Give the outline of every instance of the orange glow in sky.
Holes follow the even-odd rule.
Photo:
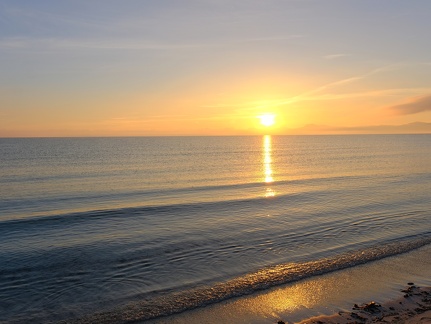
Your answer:
[[[378,1],[345,2],[331,1],[267,1],[264,6],[259,2],[237,2],[234,7],[229,1],[205,1],[199,6],[188,0],[166,4],[162,1],[112,2],[103,6],[97,1],[74,0],[73,8],[61,1],[47,0],[43,1],[7,1],[0,15],[0,137],[47,136],[124,136],[312,134],[393,133],[431,133],[431,67],[429,56],[431,45],[424,30],[431,30],[431,20],[422,13],[431,11],[431,2],[417,1],[413,7],[408,2]]]

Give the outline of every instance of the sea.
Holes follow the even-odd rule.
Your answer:
[[[266,136],[54,138],[0,138],[0,323],[121,323],[149,320],[206,306],[280,285],[397,255],[431,244],[431,135],[366,135]]]

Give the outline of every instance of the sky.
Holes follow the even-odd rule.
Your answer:
[[[431,133],[431,0],[195,0],[0,0],[0,137],[220,135],[376,133]],[[259,115],[275,115],[275,124],[270,126],[261,125]]]

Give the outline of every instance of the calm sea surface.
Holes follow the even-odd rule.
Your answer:
[[[119,323],[129,320],[146,319],[182,311],[291,281],[401,253],[431,243],[431,135],[366,135],[362,136],[306,136],[106,138],[0,139],[0,321],[24,323],[66,320],[70,321]]]

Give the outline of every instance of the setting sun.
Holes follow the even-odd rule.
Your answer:
[[[275,115],[273,114],[265,114],[260,116],[259,115],[260,122],[262,125],[267,127],[272,126],[275,124]]]

